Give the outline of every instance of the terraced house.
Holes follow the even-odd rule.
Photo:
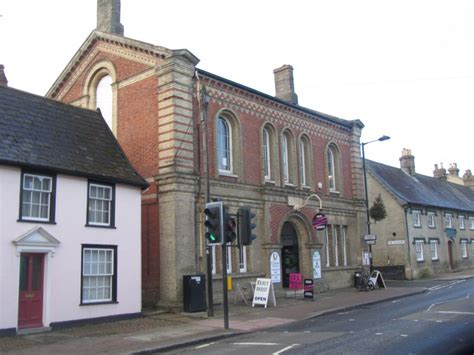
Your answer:
[[[99,112],[71,106],[5,86],[7,80],[0,80],[0,276],[2,283],[0,290],[0,335],[11,334],[30,328],[51,328],[100,319],[135,317],[141,314],[141,284],[136,275],[140,273],[140,218],[141,190],[148,186],[132,167]],[[0,78],[5,78],[1,65]]]
[[[120,1],[98,0],[97,25],[47,93],[49,98],[92,109],[99,107],[127,155],[151,187],[142,195],[142,274],[144,304],[181,305],[183,275],[206,271],[206,248],[203,207],[206,200],[206,181],[209,180],[210,199],[222,200],[229,213],[235,214],[240,206],[248,206],[256,215],[255,221],[257,238],[252,245],[241,249],[228,247],[227,272],[238,282],[253,280],[258,276],[270,276],[270,255],[276,251],[281,260],[280,281],[276,285],[278,290],[287,286],[289,272],[299,272],[308,277],[313,277],[313,258],[316,252],[321,257],[322,267],[321,287],[342,287],[350,284],[354,269],[361,265],[361,236],[364,231],[364,207],[360,152],[361,122],[344,120],[300,106],[294,88],[293,67],[285,65],[275,70],[276,95],[272,96],[198,68],[199,59],[187,49],[173,50],[126,37],[120,19]],[[310,223],[319,204],[314,194],[320,197],[329,225],[326,231],[316,233]],[[211,263],[214,281],[220,280],[222,274],[220,250],[213,250]]]
[[[372,230],[377,236],[377,244],[372,246],[374,266],[396,277],[412,279],[443,272],[474,268],[474,191],[471,187],[448,182],[446,170],[436,166],[433,177],[417,174],[415,170],[415,159],[410,150],[406,149],[402,153],[400,169],[367,160],[369,201],[373,202],[377,196],[381,196],[387,210],[387,218],[372,225]],[[466,184],[472,186],[472,177],[465,177]]]

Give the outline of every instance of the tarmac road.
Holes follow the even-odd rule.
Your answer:
[[[268,330],[217,342],[201,344],[193,347],[174,351],[173,354],[235,354],[239,353],[250,354],[365,354],[472,354],[474,350],[474,279],[465,280],[437,281],[429,285],[429,291],[422,294],[342,312],[327,315],[303,321],[292,323]]]

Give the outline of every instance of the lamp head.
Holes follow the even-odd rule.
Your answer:
[[[390,137],[386,135],[384,135],[377,140],[379,141],[385,141],[390,139]]]

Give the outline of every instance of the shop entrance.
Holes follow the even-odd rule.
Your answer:
[[[296,231],[291,223],[287,222],[283,226],[281,234],[282,252],[282,265],[283,285],[284,289],[289,287],[289,277],[290,273],[300,273],[299,258],[298,240]]]

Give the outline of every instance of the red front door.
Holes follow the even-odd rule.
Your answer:
[[[19,319],[18,328],[23,328],[42,327],[43,295],[44,256],[44,254],[21,253],[20,262],[20,274],[19,297]]]

